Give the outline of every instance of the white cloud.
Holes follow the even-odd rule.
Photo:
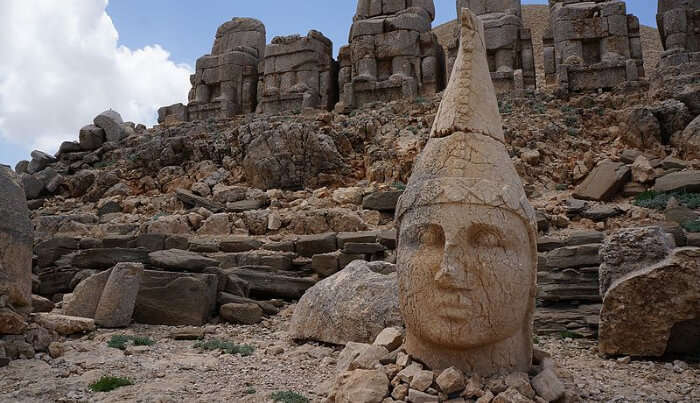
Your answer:
[[[169,53],[158,44],[134,50],[118,45],[118,32],[106,12],[107,0],[0,0],[0,135],[10,142],[54,152],[63,140],[77,140],[79,128],[90,123],[95,115],[109,108],[119,111],[125,120],[153,125],[158,107],[178,102],[186,102],[191,67],[171,62]]]

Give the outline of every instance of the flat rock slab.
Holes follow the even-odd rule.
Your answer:
[[[182,202],[186,205],[192,207],[202,207],[214,213],[218,213],[224,210],[224,206],[221,204],[196,195],[190,192],[183,189],[176,189],[176,197]]]
[[[673,173],[666,175],[657,179],[654,188],[655,192],[669,192],[683,190],[689,192],[700,192],[700,170],[688,170],[690,171],[685,171]]]
[[[133,263],[148,263],[148,252],[146,249],[136,248],[100,248],[79,251],[72,259],[72,265],[82,269],[90,269],[103,270],[111,268],[118,263],[128,262]]]
[[[196,253],[182,250],[173,249],[169,250],[152,252],[148,255],[150,264],[163,269],[176,271],[195,272],[201,272],[206,268],[219,266],[219,261],[200,255]]]
[[[81,333],[87,333],[95,330],[95,324],[93,319],[76,317],[50,313],[39,313],[34,315],[34,319],[38,324],[47,329],[55,331],[61,335],[66,336]]]
[[[374,210],[390,212],[395,210],[399,197],[404,193],[401,191],[388,191],[384,192],[375,192],[368,195],[363,198],[362,207],[368,210]]]
[[[573,195],[576,199],[599,201],[608,201],[613,198],[629,179],[631,172],[630,168],[621,163],[617,163],[607,160],[597,165],[581,184],[577,187]]]

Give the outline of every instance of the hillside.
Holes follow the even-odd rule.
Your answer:
[[[534,45],[536,67],[538,75],[538,82],[543,80],[543,56],[542,37],[549,20],[549,8],[545,5],[523,5],[523,12],[525,25],[532,30]],[[641,33],[645,64],[645,68],[648,78],[659,62],[659,55],[662,51],[662,46],[658,31],[655,27],[642,26]],[[436,27],[433,30],[436,34],[440,43],[444,46],[454,34],[457,22],[454,20]]]

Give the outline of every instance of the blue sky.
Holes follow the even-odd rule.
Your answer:
[[[340,46],[346,43],[357,0],[303,0],[299,1],[267,0],[250,1],[246,0],[110,0],[106,10],[119,36],[117,44],[133,50],[140,50],[157,44],[170,53],[170,60],[176,64],[185,64],[192,68],[197,58],[210,51],[217,27],[235,16],[259,18],[266,26],[268,43],[274,36],[298,33],[304,34],[312,28],[321,31],[334,42],[334,55]],[[21,159],[28,159],[32,147],[36,147],[39,128],[40,124],[14,115],[15,121],[21,120],[24,125],[13,125],[17,129],[12,133],[0,133],[0,162],[12,166]],[[24,12],[30,14],[39,7],[51,15],[58,14],[48,7],[61,5],[52,2],[57,0],[30,0],[40,5],[31,5],[29,0],[1,0],[0,5],[0,24],[4,13],[8,18],[8,24],[14,22],[9,13],[14,8],[24,8]],[[49,123],[40,128],[45,132],[55,129],[54,137],[63,140],[76,140],[79,127],[82,123],[62,122],[64,127],[59,130],[57,120],[66,119],[74,114],[61,112]],[[638,16],[643,24],[655,27],[656,0],[627,0],[628,11]],[[437,17],[434,26],[456,18],[455,0],[435,0]],[[91,108],[105,110],[104,105],[120,104],[104,94],[105,100],[92,101]],[[145,91],[156,92],[167,85],[165,74],[159,83],[146,83]],[[106,83],[115,78],[106,76],[101,79],[99,74],[100,66],[96,65],[92,84],[99,88],[100,79]],[[47,98],[53,105],[65,104],[66,99],[65,91],[56,94],[55,99]],[[14,100],[11,93],[0,93],[0,108],[5,98],[6,108]],[[89,123],[84,117],[93,116],[100,111],[90,110],[80,115],[80,122]],[[105,0],[78,0],[72,2],[73,7],[94,2],[98,3]],[[24,106],[37,109],[34,115],[41,115],[43,111],[30,99]],[[546,0],[523,0],[523,4],[545,4]],[[181,101],[172,94],[163,105]],[[46,34],[40,37],[55,36],[59,42],[62,36],[59,32]],[[186,98],[187,89],[177,90],[177,95]],[[0,90],[3,82],[2,62],[0,62]],[[25,29],[20,20],[17,24],[19,34]],[[0,114],[0,128],[4,119],[13,116]],[[175,75],[173,66],[166,66],[165,70]],[[60,70],[44,73],[61,75]],[[123,83],[113,83],[113,87],[123,87]],[[162,90],[158,100],[162,100],[166,91]],[[47,65],[41,60],[34,64],[41,66]],[[66,17],[60,16],[55,18],[71,18],[71,14],[67,12]],[[42,133],[45,138],[50,138],[50,134]],[[0,38],[0,54],[2,49],[2,38]],[[22,74],[21,65],[16,72]],[[72,98],[67,102],[78,102]],[[92,33],[82,35],[91,37]],[[64,58],[71,59],[67,53]],[[16,73],[10,70],[10,76]],[[127,82],[134,81],[133,76]]]

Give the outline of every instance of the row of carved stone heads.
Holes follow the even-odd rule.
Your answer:
[[[333,43],[321,33],[312,30],[305,36],[295,35],[275,38],[266,46],[266,30],[262,22],[251,18],[235,18],[219,27],[211,53],[200,58],[197,63],[187,106],[180,104],[161,108],[158,122],[202,120],[210,118],[225,118],[248,113],[279,113],[314,108],[344,112],[368,103],[432,95],[444,89],[450,77],[459,44],[459,26],[448,43],[440,44],[431,27],[436,15],[433,0],[359,0],[349,35],[349,44],[340,48],[337,62],[333,57]],[[644,76],[639,19],[627,13],[625,2],[620,0],[600,1],[552,0],[550,25],[544,36],[544,58],[547,83],[568,92],[614,87],[625,81],[635,81]],[[489,68],[496,91],[502,93],[536,88],[536,75],[531,31],[523,26],[521,0],[456,0],[457,11],[467,7],[479,16],[484,28]],[[659,0],[659,28],[668,56],[662,60],[678,62],[690,59],[700,46],[700,35],[696,33],[700,11],[700,0]]]

